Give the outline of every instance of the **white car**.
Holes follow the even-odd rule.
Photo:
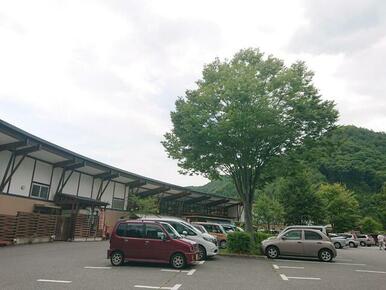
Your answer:
[[[199,260],[203,260],[209,257],[217,255],[218,252],[217,239],[211,235],[207,233],[203,233],[188,223],[180,219],[176,218],[167,217],[163,218],[162,217],[158,218],[145,218],[151,220],[157,220],[166,222],[172,226],[177,232],[185,238],[191,240],[195,242],[199,245]]]
[[[349,242],[345,237],[336,235],[337,234],[330,234],[328,235],[334,245],[336,249],[340,249],[349,245],[348,242]]]

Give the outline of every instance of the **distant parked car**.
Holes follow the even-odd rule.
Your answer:
[[[227,233],[234,232],[243,232],[245,231],[241,228],[236,226],[237,225],[227,224],[221,224],[224,229]]]
[[[335,234],[330,234],[328,235],[331,240],[331,241],[334,245],[336,249],[340,249],[345,247],[348,246],[348,239],[345,237],[339,236]]]
[[[357,238],[356,234],[346,233],[340,233],[337,235],[341,236],[346,237],[348,241],[349,247],[353,248],[357,248],[358,247],[360,243],[358,239]]]
[[[156,263],[170,263],[173,268],[180,269],[189,264],[194,264],[198,259],[199,249],[197,243],[183,238],[178,234],[172,226],[167,223],[150,221],[137,221],[120,221],[115,225],[110,238],[110,247],[107,252],[107,258],[109,258],[113,266],[120,266],[126,261],[146,261]]]
[[[193,225],[197,225],[196,224],[203,226],[206,229],[209,234],[216,236],[217,240],[218,240],[218,244],[220,248],[225,248],[227,243],[227,234],[222,226],[222,225],[216,223],[204,222],[194,222]]]
[[[274,238],[270,238],[262,241],[261,248],[262,252],[266,254],[267,257],[273,259],[282,256],[294,256],[317,257],[322,261],[329,262],[337,255],[336,249],[328,237],[319,230],[309,229],[290,229]]]
[[[357,237],[358,241],[359,241],[361,246],[367,246],[369,247],[375,245],[375,241],[373,237],[370,235],[358,234]]]

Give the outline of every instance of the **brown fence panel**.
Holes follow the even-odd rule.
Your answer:
[[[12,242],[15,237],[16,222],[16,218],[15,216],[7,215],[0,215],[0,241],[3,241]]]
[[[55,235],[57,220],[57,215],[42,214],[18,212],[16,219],[16,227],[15,234],[16,238],[29,238],[46,237],[50,237]]]

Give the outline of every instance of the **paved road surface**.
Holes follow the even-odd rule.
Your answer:
[[[0,248],[0,290],[13,289],[153,289],[169,289],[173,290],[184,289],[224,290],[229,289],[345,289],[386,289],[386,251],[379,251],[376,247],[368,248],[346,249],[338,250],[338,257],[334,263],[323,263],[311,260],[287,259],[268,260],[264,258],[256,259],[225,257],[217,257],[202,264],[191,267],[181,272],[172,269],[166,265],[130,264],[121,267],[113,268],[105,257],[108,242],[58,242],[56,243],[29,245]]]

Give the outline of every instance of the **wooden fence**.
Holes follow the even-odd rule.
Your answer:
[[[0,243],[4,243],[6,244],[13,243],[15,239],[25,239],[29,240],[45,238],[51,238],[55,236],[57,240],[68,240],[71,236],[71,224],[72,224],[73,238],[89,238],[102,237],[102,231],[99,226],[98,216],[92,216],[80,214],[73,218],[73,224],[70,219],[72,218],[56,215],[19,212],[16,216],[6,215],[0,215]]]

